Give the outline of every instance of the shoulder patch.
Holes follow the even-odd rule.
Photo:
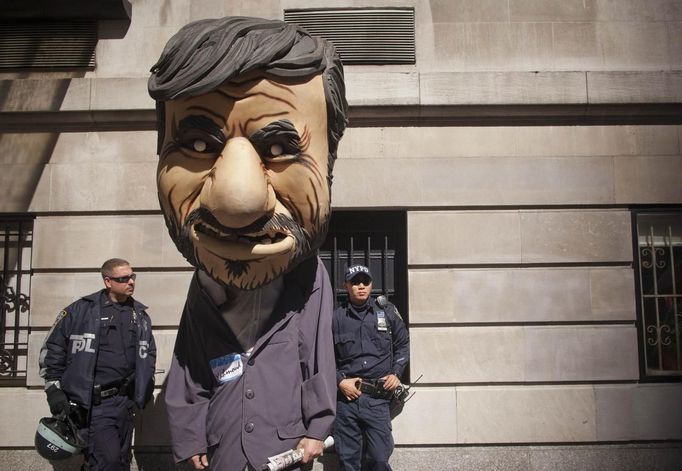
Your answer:
[[[54,323],[55,325],[59,323],[62,319],[66,317],[68,314],[66,310],[62,310],[57,316],[55,321]]]
[[[63,311],[60,311],[55,320],[53,324],[48,332],[46,339],[50,337],[57,327],[60,321],[64,319],[68,314],[66,310],[61,310]]]

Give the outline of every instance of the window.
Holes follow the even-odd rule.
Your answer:
[[[680,329],[682,322],[682,211],[675,212],[641,212],[636,214],[639,287],[641,340],[646,375],[650,377],[682,375],[682,349]]]
[[[9,386],[24,385],[26,380],[30,303],[31,256],[33,222],[32,218],[0,218],[0,287],[2,295],[0,302],[0,331],[2,338],[0,348],[0,386]]]
[[[320,256],[330,276],[335,293],[335,304],[339,305],[347,300],[347,295],[343,286],[345,270],[351,265],[360,264],[368,266],[373,277],[373,296],[384,294],[396,306],[406,322],[407,298],[407,276],[406,215],[400,211],[341,211],[335,210],[332,214],[327,238],[320,250]]]

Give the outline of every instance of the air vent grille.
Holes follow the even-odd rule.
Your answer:
[[[82,68],[93,69],[95,65],[95,50],[97,42],[97,25],[95,21],[66,22],[62,21],[2,21],[0,25],[0,70],[17,69],[69,69]]]
[[[356,64],[415,64],[415,26],[414,9],[408,8],[394,9],[330,9],[308,10],[284,10],[284,20],[301,26],[313,35],[320,36],[334,43],[345,65]]]

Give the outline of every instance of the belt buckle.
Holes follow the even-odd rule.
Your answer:
[[[102,398],[107,398],[116,395],[118,392],[118,388],[114,387],[109,389],[101,391],[100,396]]]
[[[376,385],[374,381],[365,379],[361,379],[360,384],[358,388],[361,392],[370,394],[374,394],[376,390]]]
[[[383,380],[367,379],[362,379],[360,383],[360,387],[358,389],[364,393],[369,394],[371,397],[379,399],[388,399],[392,393],[391,391],[388,391],[383,388]]]

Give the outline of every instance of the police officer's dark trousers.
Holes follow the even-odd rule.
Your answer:
[[[389,408],[389,404],[387,400],[371,398],[368,394],[363,394],[357,400],[351,401],[341,400],[337,401],[337,414],[334,429],[335,448],[340,462],[340,471],[360,471],[364,460],[364,471],[377,471],[392,470],[388,462],[393,450],[394,446]]]
[[[133,428],[133,402],[126,396],[116,395],[102,400],[100,404],[92,407],[90,426],[87,432],[88,445],[87,456],[87,470],[92,471],[126,471],[130,470],[131,454],[131,447]]]

